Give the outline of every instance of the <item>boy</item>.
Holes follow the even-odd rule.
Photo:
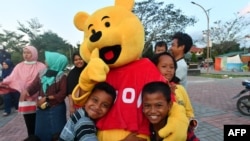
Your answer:
[[[185,141],[187,137],[188,120],[185,114],[184,109],[184,108],[174,102],[171,101],[171,90],[169,86],[164,82],[157,81],[148,83],[143,87],[142,92],[142,98],[143,112],[146,117],[149,120],[150,124],[150,140],[153,141],[158,141],[160,140],[165,141],[169,140],[170,141]],[[166,125],[167,126],[174,128],[180,128],[178,129],[182,132],[175,133],[171,132],[165,130]],[[178,125],[173,125],[173,120],[179,120]],[[175,118],[173,119],[167,117],[171,114],[175,114]],[[172,111],[177,109],[182,112],[177,113],[173,113]]]
[[[168,49],[167,46],[166,42],[162,41],[159,41],[155,44],[154,51],[155,49],[154,54],[158,54],[163,52],[167,52]]]
[[[172,45],[170,49],[170,51],[174,57],[177,63],[177,66],[176,75],[180,80],[180,84],[187,88],[187,76],[188,66],[184,58],[186,53],[190,50],[193,44],[192,38],[187,34],[186,33],[178,32],[172,37]]]
[[[69,119],[66,124],[60,135],[59,141],[64,141],[86,141],[84,140],[98,141],[96,134],[97,130],[94,121],[104,116],[110,109],[114,102],[116,98],[116,92],[114,88],[109,84],[105,82],[100,82],[95,85],[90,95],[83,108],[78,109]]]

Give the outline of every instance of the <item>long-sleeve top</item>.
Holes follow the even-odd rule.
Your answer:
[[[177,84],[176,86],[177,88],[176,87],[175,92],[176,102],[180,105],[184,106],[188,119],[194,118],[194,113],[189,97],[185,89],[182,85]]]
[[[59,141],[98,141],[96,134],[97,130],[94,123],[88,116],[84,109],[80,108],[69,118],[60,135]]]
[[[49,102],[50,106],[52,106],[52,107],[64,101],[65,97],[66,97],[66,93],[67,79],[66,75],[62,75],[57,82],[50,85],[46,91],[46,95],[43,91],[42,88],[41,79],[40,81],[41,76],[39,75],[38,75],[33,82],[27,89],[27,92],[28,90],[29,94],[33,94],[37,92],[40,94],[38,95],[43,97],[47,95],[49,96],[52,95],[56,98],[52,99],[50,99]]]

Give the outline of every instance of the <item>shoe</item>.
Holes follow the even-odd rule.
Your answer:
[[[3,116],[8,116],[9,114],[5,112],[4,111]]]

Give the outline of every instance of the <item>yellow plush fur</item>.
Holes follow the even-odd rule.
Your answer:
[[[134,0],[115,0],[115,5],[102,8],[98,10],[91,15],[85,12],[79,12],[75,15],[74,19],[74,23],[77,29],[78,29],[84,33],[83,41],[80,47],[80,53],[83,58],[88,64],[81,74],[79,80],[79,82],[72,93],[72,97],[74,102],[82,107],[94,85],[98,82],[105,81],[106,77],[109,73],[109,69],[114,69],[123,66],[128,65],[136,60],[140,59],[144,45],[144,29],[142,24],[136,15],[131,12],[134,5]],[[98,133],[100,133],[111,141],[123,140],[129,131],[115,129],[116,132],[115,135],[107,131],[103,130]],[[179,126],[179,129],[171,127],[174,125],[178,125],[179,121],[177,120],[170,120],[171,124],[162,130],[163,134],[166,131],[173,133],[172,137],[179,134],[180,130],[186,130],[186,127]],[[171,114],[170,118],[175,119],[176,114]],[[99,140],[103,140],[106,138],[99,136]],[[138,135],[140,136],[149,139],[144,135]],[[119,139],[116,137],[120,135]],[[142,78],[136,78],[139,79],[144,79]],[[178,110],[173,112],[178,112]]]

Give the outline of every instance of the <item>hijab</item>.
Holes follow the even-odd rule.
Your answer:
[[[5,63],[9,66],[7,67],[9,68],[5,69],[3,67],[2,72],[2,78],[4,78],[11,74],[12,71],[14,67],[14,65],[10,59],[5,59],[7,60],[4,60],[2,64]]]
[[[63,76],[64,72],[64,70],[68,64],[68,60],[66,56],[62,54],[55,52],[53,52],[45,51],[45,61],[47,65],[47,69],[43,75],[42,74],[41,80],[43,92],[46,93],[47,88],[53,84],[59,81],[62,76]]]
[[[3,82],[5,84],[9,85],[12,89],[16,89],[17,91],[21,92],[29,86],[36,77],[40,71],[44,70],[46,67],[44,64],[38,61],[37,62],[38,57],[38,53],[36,48],[33,46],[27,46],[22,49],[27,49],[31,52],[32,56],[31,60],[29,61],[25,60],[17,64],[14,68],[11,74],[4,79]]]

